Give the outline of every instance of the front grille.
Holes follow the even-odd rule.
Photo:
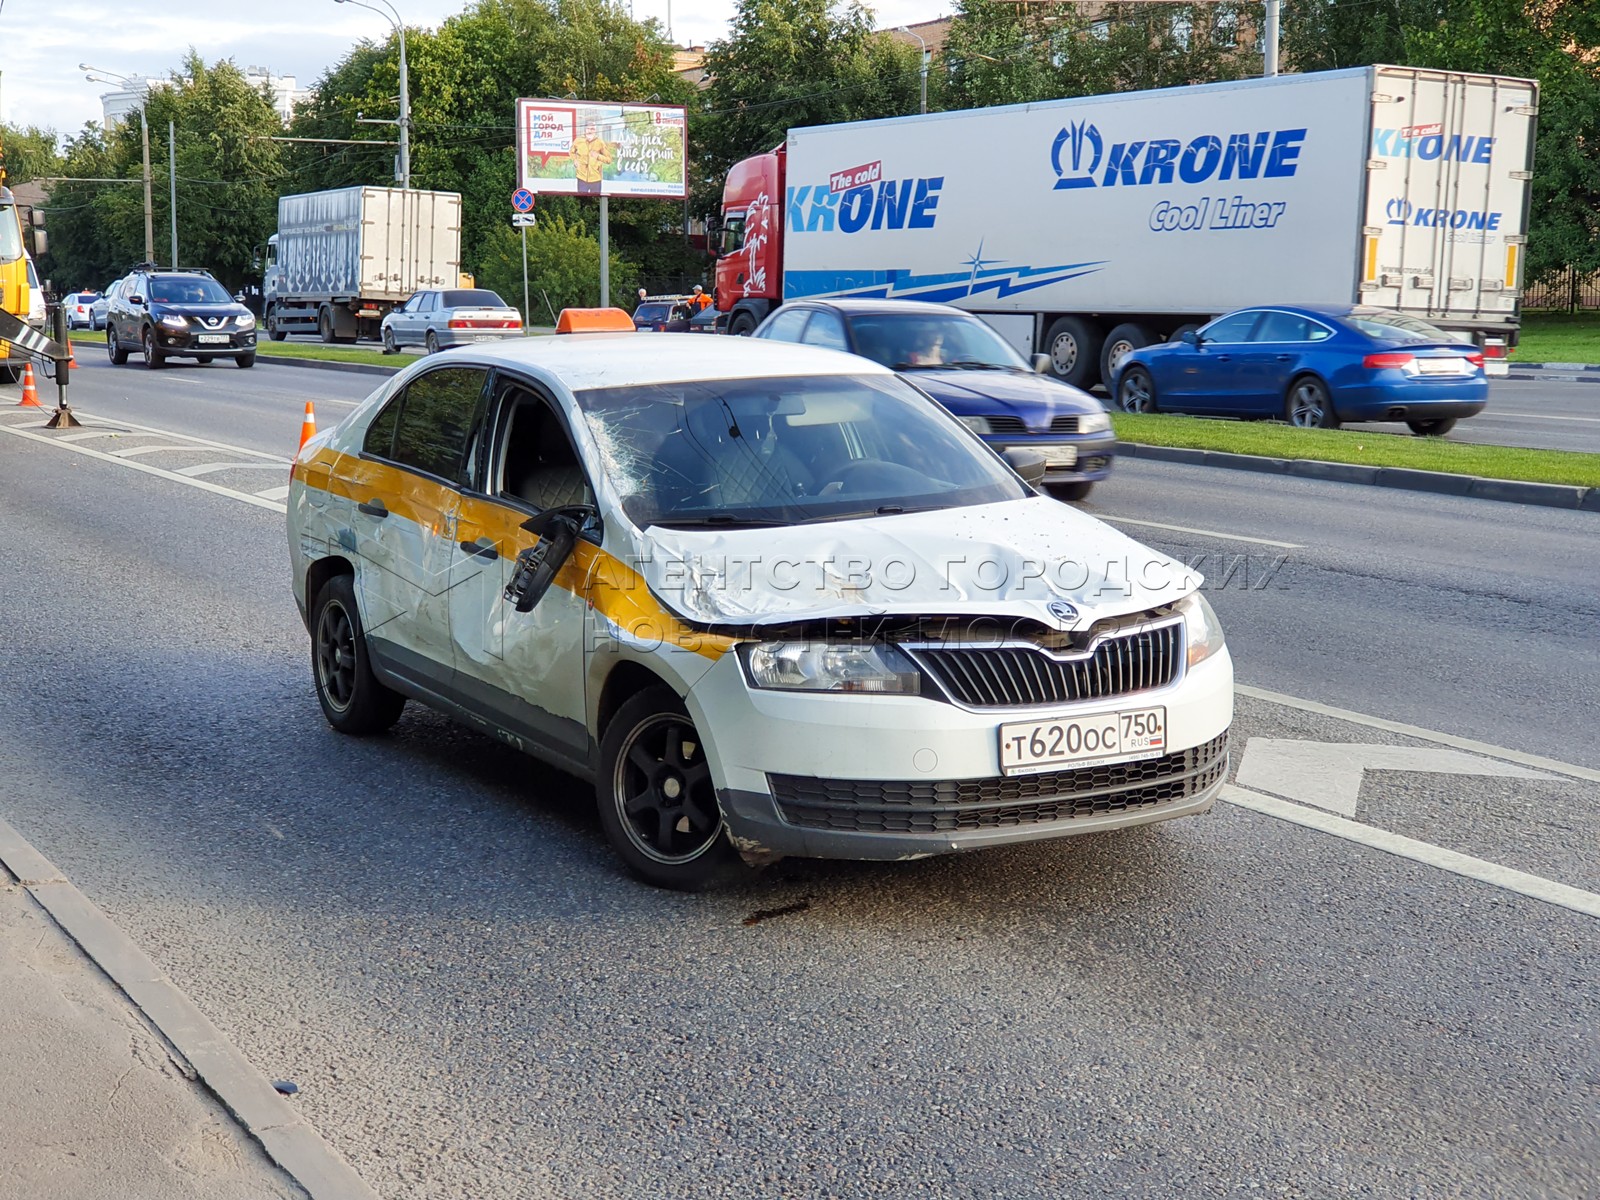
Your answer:
[[[1051,432],[1058,433],[1075,434],[1079,432],[1080,416],[1075,414],[1058,416],[1054,418],[1051,424]]]
[[[1225,777],[1228,762],[1226,733],[1198,747],[1142,762],[1108,764],[1035,775],[944,781],[884,781],[832,779],[772,774],[767,777],[782,818],[792,826],[850,832],[940,834],[1050,823],[1103,815],[1150,810],[1196,796]]]
[[[1008,415],[993,415],[984,417],[992,434],[1004,434],[1023,433],[1027,432],[1025,422],[1019,417]]]
[[[1176,677],[1183,647],[1180,623],[1175,623],[1106,639],[1087,657],[1062,660],[1037,647],[1019,646],[976,648],[925,648],[912,651],[917,660],[957,703],[975,707],[1013,707],[1052,704],[1117,696],[1166,686]]]

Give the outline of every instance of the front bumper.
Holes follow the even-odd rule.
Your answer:
[[[745,856],[764,861],[787,856],[893,860],[1066,836],[1169,819],[1207,811],[1225,780],[1233,698],[1232,663],[1225,649],[1165,687],[1111,699],[1043,708],[976,710],[922,697],[816,695],[758,690],[748,687],[734,655],[727,655],[690,691],[689,702],[708,752],[730,836]],[[1125,764],[1095,764],[1045,775],[1005,777],[1000,772],[998,727],[1007,722],[1071,716],[1156,705],[1166,707],[1169,753],[1165,758]]]
[[[156,324],[155,329],[157,347],[166,354],[180,356],[219,356],[234,357],[255,352],[257,339],[256,330],[173,330]],[[201,337],[225,337],[227,342],[201,342]]]
[[[1032,450],[1049,456],[1052,449],[1073,448],[1075,461],[1072,466],[1047,464],[1045,478],[1047,482],[1099,481],[1108,477],[1117,448],[1117,438],[1112,430],[1084,435],[1061,435],[1057,434],[1033,435],[1010,433],[982,435],[984,441],[999,453],[1011,447]]]

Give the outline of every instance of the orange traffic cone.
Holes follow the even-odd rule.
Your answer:
[[[68,365],[69,369],[77,369],[79,365],[76,361],[75,354],[69,337],[68,343],[69,355]]]
[[[24,365],[22,389],[22,395],[18,406],[25,406],[39,408],[44,408],[38,398],[32,365],[29,363]]]
[[[305,407],[300,440],[300,450],[316,435],[316,425],[312,401],[308,400]]]

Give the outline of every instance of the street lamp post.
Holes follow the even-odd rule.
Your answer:
[[[407,59],[405,29],[397,10],[388,0],[379,0],[384,6],[384,10],[362,0],[336,0],[337,3],[349,3],[375,12],[391,21],[399,42],[400,109],[398,122],[399,132],[399,174],[401,186],[408,190],[411,186],[410,145],[410,114]]]
[[[925,40],[906,26],[901,26],[898,31],[916,39],[921,47],[920,88],[920,113],[927,114],[927,92],[930,52]]]
[[[149,136],[146,109],[148,97],[148,84],[137,88],[133,78],[79,64],[79,69],[87,72],[86,79],[91,82],[109,82],[134,88],[140,92],[139,108],[141,120],[145,233],[145,261],[154,261],[152,181],[150,161]]]

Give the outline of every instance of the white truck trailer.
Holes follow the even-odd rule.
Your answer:
[[[980,314],[1024,353],[1048,352],[1057,375],[1082,387],[1111,376],[1125,354],[1234,308],[1265,303],[1359,304],[1402,311],[1485,342],[1489,354],[1516,340],[1538,88],[1529,80],[1389,66],[1373,67],[795,129],[780,150],[735,164],[726,182],[717,298],[733,332],[747,332],[779,302],[806,296],[898,297],[948,302]]]
[[[456,193],[373,187],[353,187],[279,197],[278,231],[269,239],[263,289],[263,320],[272,339],[281,340],[291,332],[318,332],[324,342],[348,342],[360,337],[377,338],[382,317],[420,289],[458,287],[461,273],[462,198]]]

